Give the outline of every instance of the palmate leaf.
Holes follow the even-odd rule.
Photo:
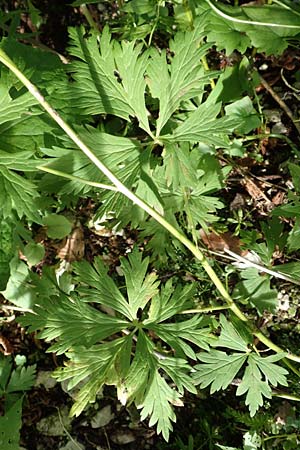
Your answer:
[[[246,403],[249,407],[250,415],[254,416],[259,407],[263,405],[263,397],[272,398],[272,393],[271,386],[276,387],[278,384],[287,386],[287,370],[275,363],[283,358],[285,354],[279,354],[263,357],[248,348],[249,343],[247,336],[240,334],[236,331],[231,323],[226,320],[224,316],[221,316],[221,334],[219,340],[213,345],[231,349],[240,350],[239,353],[228,354],[223,351],[216,350],[212,350],[208,353],[201,352],[197,355],[202,364],[199,364],[194,367],[196,371],[193,375],[195,382],[204,388],[210,385],[210,392],[213,393],[219,390],[228,388],[228,386],[238,374],[242,378],[235,395],[242,395],[246,393]],[[240,372],[244,364],[247,364],[242,377]]]
[[[80,284],[78,291],[81,295],[82,301],[100,303],[105,306],[113,309],[126,317],[131,317],[131,311],[128,303],[114,282],[112,278],[107,275],[107,268],[100,257],[96,257],[93,266],[86,261],[83,261],[74,263],[74,269],[77,276],[77,280]]]
[[[185,249],[181,243],[173,238],[168,231],[164,228],[157,222],[151,218],[142,225],[142,230],[140,234],[140,239],[146,238],[146,249],[151,251],[151,259],[157,262],[155,264],[165,264],[168,260],[168,258],[175,259],[179,249],[183,254],[185,251]],[[165,211],[165,217],[175,228],[179,228],[174,214],[167,211]]]
[[[186,309],[193,303],[191,301],[195,293],[196,289],[196,285],[191,284],[183,287],[177,284],[174,290],[173,281],[170,278],[165,285],[161,287],[159,294],[153,296],[150,307],[148,315],[148,319],[144,321],[144,324],[153,323],[155,322],[157,324],[166,320]]]
[[[78,416],[89,402],[94,402],[97,394],[101,388],[106,383],[111,385],[111,372],[113,369],[119,353],[124,345],[126,346],[127,341],[131,339],[130,336],[126,336],[100,345],[95,345],[89,348],[78,346],[66,354],[69,359],[64,368],[60,368],[55,371],[54,375],[59,381],[70,380],[68,384],[68,389],[74,388],[81,382],[83,386],[76,397],[74,404],[69,414]]]
[[[203,228],[207,228],[207,223],[218,220],[217,210],[223,208],[223,203],[216,197],[209,195],[222,188],[224,176],[219,163],[213,155],[205,155],[201,156],[198,150],[198,155],[190,157],[196,167],[194,170],[196,181],[192,185],[192,180],[184,177],[184,173],[181,173],[181,180],[180,185],[175,190],[174,184],[167,186],[165,174],[169,169],[166,161],[166,166],[156,167],[154,174],[154,179],[164,203],[173,214],[185,212],[187,216],[188,226],[195,229],[199,223]]]
[[[226,320],[225,316],[221,313],[220,318],[221,332],[219,337],[217,341],[214,345],[216,346],[234,350],[247,353],[248,349],[248,344],[252,343],[248,339],[248,335],[245,339],[245,334],[239,333],[232,323]]]
[[[128,299],[132,318],[135,319],[139,308],[144,309],[149,300],[158,293],[158,289],[159,281],[156,281],[158,276],[154,273],[147,274],[149,262],[149,258],[144,258],[142,261],[142,255],[137,248],[129,255],[128,260],[124,258],[121,259],[121,267],[125,277]]]
[[[139,169],[139,157],[141,148],[137,141],[133,141],[132,139],[115,136],[105,133],[91,127],[76,127],[77,132],[82,139],[102,162],[108,166],[110,170],[126,184],[129,179],[133,182],[137,176]],[[66,139],[62,141],[63,147],[50,149],[43,149],[45,155],[52,158],[47,164],[50,168],[71,174],[82,179],[103,183],[107,183],[107,179],[91,162],[81,151],[77,149],[69,139]],[[86,193],[95,188],[93,188],[77,181],[64,181],[59,193],[66,194],[73,193],[77,195],[81,193]],[[41,186],[44,189],[57,192],[57,176],[47,174],[43,179]]]
[[[30,390],[34,384],[36,375],[36,365],[33,365],[25,367],[24,366],[18,367],[12,372],[9,382],[6,388],[6,393],[9,393]]]
[[[251,45],[251,41],[249,36],[235,27],[235,23],[234,23],[219,16],[211,10],[205,8],[209,8],[205,3],[199,7],[207,10],[204,12],[205,26],[205,30],[207,37],[208,42],[216,43],[217,47],[221,50],[225,49],[227,55],[232,54],[234,50],[239,50],[243,54]]]
[[[176,391],[169,386],[163,377],[159,374],[158,370],[154,370],[150,378],[141,409],[141,420],[143,420],[150,416],[149,426],[157,425],[157,433],[160,434],[161,432],[165,440],[168,441],[169,437],[169,433],[172,429],[171,421],[176,422],[176,416],[171,404],[180,403],[180,396],[177,391]]]
[[[10,153],[0,150],[0,163],[1,165],[13,170],[27,172],[32,172],[36,171],[36,167],[40,162],[40,161],[32,159],[33,153],[32,151],[24,151],[16,153]]]
[[[168,64],[166,58],[166,52],[162,51],[160,54],[156,51],[152,51],[148,69],[147,70],[147,80],[152,96],[159,99],[159,115],[156,126],[156,136],[160,136],[163,128],[171,116],[179,107],[182,102],[198,95],[203,92],[205,84],[209,83],[209,79],[202,66],[201,59],[206,53],[209,47],[205,44],[200,46],[201,41],[203,37],[203,20],[196,20],[192,31],[176,34],[173,41],[170,42],[170,49],[174,56],[170,59],[172,63]],[[216,74],[210,74],[211,77]]]
[[[211,385],[210,392],[213,393],[221,389],[226,389],[233,380],[244,363],[247,359],[247,353],[234,353],[229,355],[222,351],[216,350],[212,350],[208,353],[200,353],[198,356],[199,360],[204,364],[195,365],[196,372],[194,377],[196,384],[200,384],[200,388],[204,388]]]
[[[217,117],[221,109],[221,103],[211,104],[205,102],[198,107],[195,111],[189,113],[188,118],[176,127],[172,133],[159,137],[164,142],[199,142],[218,147],[228,147],[229,143],[228,133],[239,126],[239,122],[235,119],[227,116],[220,118]]]
[[[53,99],[55,103],[68,113],[76,112],[77,118],[81,116],[85,117],[100,114],[112,114],[127,120],[131,117],[137,117],[140,127],[151,135],[144,98],[144,94],[146,83],[144,78],[148,57],[146,53],[141,55],[141,44],[136,46],[134,42],[122,42],[121,46],[117,41],[111,41],[109,30],[105,27],[100,38],[100,45],[98,41],[98,34],[92,31],[88,38],[84,37],[85,33],[84,28],[70,28],[71,47],[68,51],[79,60],[74,61],[67,67],[67,71],[72,73],[75,83],[59,87],[59,96],[54,94]],[[63,104],[59,98],[63,98]]]
[[[28,180],[23,172],[34,172],[37,164],[33,157],[38,148],[38,144],[42,144],[44,141],[43,133],[47,131],[52,131],[53,127],[49,125],[47,120],[43,121],[40,117],[43,111],[34,108],[37,102],[30,93],[25,91],[20,82],[10,75],[5,69],[1,68],[0,89],[1,98],[0,106],[0,200],[2,207],[2,213],[5,219],[11,215],[14,210],[20,220],[24,216],[32,221],[40,223],[40,219],[36,201],[39,197],[37,188],[33,182]],[[17,50],[14,57],[19,57],[18,53],[19,45],[10,45]],[[17,171],[22,172],[22,175],[18,175]]]
[[[14,234],[15,233],[16,223],[10,218],[3,219],[0,215],[0,291],[5,291],[10,274],[10,267],[9,263],[17,250],[16,247],[16,242]]]
[[[115,283],[107,274],[107,270],[100,258],[96,258],[93,266],[85,261],[74,263],[76,290],[65,296],[50,272],[54,288],[48,299],[48,283],[37,283],[37,297],[34,312],[20,319],[21,323],[28,326],[30,331],[41,330],[39,336],[49,341],[56,340],[49,350],[59,354],[65,353],[69,360],[65,367],[55,373],[60,381],[69,380],[68,388],[70,389],[83,382],[71,413],[78,415],[88,403],[94,401],[98,391],[105,384],[116,385],[118,392],[118,396],[123,404],[134,402],[141,411],[142,418],[150,417],[149,426],[157,424],[157,429],[167,440],[172,427],[171,422],[175,420],[173,406],[183,405],[181,398],[185,389],[195,393],[194,381],[190,374],[192,370],[185,358],[179,357],[186,354],[195,357],[193,347],[207,348],[207,344],[211,339],[208,321],[198,316],[185,321],[165,323],[182,309],[192,297],[195,291],[193,286],[173,288],[170,281],[159,295],[158,283],[154,274],[147,275],[149,262],[147,258],[143,259],[137,248],[126,258],[121,259],[121,267],[125,280],[125,288],[119,289]],[[158,351],[156,343],[150,339],[153,333],[165,340],[177,357],[166,356]],[[101,305],[103,312],[94,306],[90,306],[87,302]],[[169,380],[179,386],[169,387]],[[108,342],[101,342],[108,338]]]
[[[130,324],[126,321],[115,317],[109,316],[86,304],[79,299],[72,299],[62,295],[59,297],[55,297],[47,299],[44,298],[40,305],[36,307],[34,314],[28,314],[19,321],[24,325],[28,325],[31,331],[42,329],[39,336],[47,341],[58,339],[57,343],[53,344],[49,350],[61,354],[65,352],[76,345],[84,345],[88,347],[101,340],[115,333],[119,332]]]
[[[128,257],[128,262],[125,258],[121,258],[121,265],[125,278],[127,290],[127,296],[128,300],[123,296],[111,278],[107,274],[107,270],[99,257],[95,261],[94,268],[86,262],[81,262],[73,264],[78,275],[78,280],[83,284],[87,284],[88,288],[82,287],[78,290],[83,296],[84,301],[91,301],[100,303],[119,312],[132,321],[137,318],[137,313],[139,308],[143,309],[151,298],[158,293],[157,287],[159,283],[156,280],[157,276],[153,274],[146,275],[149,262],[148,258],[142,260],[142,256],[136,248]],[[94,288],[91,292],[90,287]]]
[[[1,159],[0,162],[0,202],[2,206],[2,213],[5,218],[10,216],[12,210],[15,210],[19,218],[22,218],[24,214],[28,218],[40,224],[40,219],[39,214],[35,211],[37,210],[35,201],[38,197],[38,192],[36,186],[31,182],[13,171],[8,169],[5,165],[1,165]]]
[[[141,419],[143,420],[150,416],[149,426],[154,426],[157,422],[157,433],[162,432],[163,437],[167,440],[172,429],[171,421],[176,422],[176,417],[173,410],[172,405],[182,405],[181,397],[184,387],[194,393],[195,392],[192,380],[188,373],[192,370],[185,360],[170,358],[165,358],[161,360],[154,355],[153,350],[153,344],[142,330],[139,334],[134,358],[127,376],[124,381],[123,388],[127,401],[134,401],[138,408],[141,409]],[[174,381],[178,381],[178,390],[170,388],[165,379],[159,372],[163,369],[170,377]]]
[[[0,109],[0,149],[11,153],[28,151],[31,155],[32,152],[39,151],[39,146],[43,146],[46,138],[49,143],[51,134],[54,140],[53,129],[57,135],[61,134],[59,129],[43,111],[42,109],[35,107],[38,103],[36,99],[28,92],[24,88],[21,82],[9,71],[5,68],[1,66],[0,91],[1,96]],[[35,83],[41,88],[46,86],[46,92],[52,88],[50,81],[59,74],[63,74],[59,58],[47,52],[43,52],[36,48],[34,49],[27,45],[22,45],[12,39],[3,39],[1,45],[16,63],[17,66]]]
[[[189,143],[183,143],[166,143],[163,155],[164,166],[165,170],[165,177],[168,187],[172,186],[173,190],[179,187],[196,186],[198,181],[197,172],[200,156],[200,152],[190,151],[190,147]]]
[[[207,321],[202,317],[195,316],[188,320],[174,323],[148,324],[146,327],[152,330],[175,351],[176,356],[182,357],[186,356],[192,359],[196,360],[196,355],[192,347],[187,342],[195,344],[197,347],[209,350],[209,345],[207,344],[212,342],[212,338],[210,335],[210,329],[207,325]]]
[[[272,397],[271,388],[267,381],[262,380],[262,376],[257,365],[255,364],[254,360],[250,357],[242,380],[237,390],[236,395],[242,395],[247,392],[245,404],[249,406],[250,416],[253,417],[257,411],[259,407],[263,405],[263,397],[270,398]]]
[[[180,395],[184,395],[184,389],[192,393],[196,393],[197,391],[194,381],[189,374],[191,372],[191,368],[188,364],[185,359],[164,357],[166,358],[160,359],[158,360],[159,365],[166,373],[175,384],[178,391]]]

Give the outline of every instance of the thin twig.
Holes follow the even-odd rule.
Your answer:
[[[286,104],[273,89],[267,81],[261,76],[260,77],[260,81],[263,86],[266,90],[273,98],[279,105],[292,122],[297,130],[299,135],[300,135],[300,125],[296,120],[293,115],[292,111],[290,109]]]
[[[261,272],[263,272],[271,275],[277,278],[283,279],[297,285],[300,285],[300,281],[294,279],[286,275],[279,271],[278,272],[273,270],[271,270],[262,265],[255,263],[244,257],[243,257],[228,249],[224,248],[224,252],[228,253],[230,256],[236,259],[236,261],[242,262],[245,266],[255,268]]]

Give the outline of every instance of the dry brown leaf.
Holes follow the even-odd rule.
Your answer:
[[[248,253],[241,249],[241,242],[239,238],[235,236],[233,236],[231,232],[227,231],[228,232],[218,234],[213,230],[208,234],[201,228],[199,232],[201,238],[203,242],[210,250],[215,251],[224,252],[224,248],[233,251],[233,252],[243,256]]]
[[[266,203],[271,204],[273,204],[272,203],[264,193],[257,182],[255,182],[248,177],[245,177],[242,181],[242,183],[249,194],[255,202],[257,202],[261,200],[265,200]]]
[[[84,239],[84,235],[82,226],[78,226],[73,229],[72,233],[64,240],[57,254],[58,258],[71,262],[79,260],[84,256],[85,246]]]
[[[4,354],[5,355],[9,355],[13,353],[13,347],[8,340],[8,339],[3,336],[0,336],[0,352]]]

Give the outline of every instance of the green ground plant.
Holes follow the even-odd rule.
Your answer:
[[[0,397],[4,398],[5,409],[4,414],[0,418],[0,443],[2,447],[8,450],[19,450],[20,431],[22,424],[22,405],[25,391],[31,390],[35,380],[35,365],[29,366],[25,366],[26,358],[21,355],[17,355],[14,359],[15,369],[12,368],[12,360],[11,356],[5,356],[1,354],[0,363]]]
[[[138,2],[132,1],[124,5],[125,20],[130,22],[137,14],[141,19],[139,34],[124,33],[125,39],[113,38],[108,25],[100,32],[82,27],[69,29],[69,63],[65,65],[54,55],[17,43],[13,35],[1,40],[0,194],[2,213],[0,278],[3,295],[10,301],[30,311],[19,321],[51,344],[49,351],[65,355],[68,362],[53,375],[60,381],[69,380],[69,389],[82,385],[71,412],[77,416],[92,402],[103,385],[115,385],[121,404],[135,403],[144,419],[168,440],[175,417],[174,407],[183,406],[184,392],[195,393],[210,386],[210,394],[225,389],[239,379],[236,395],[243,396],[252,418],[277,389],[288,386],[290,377],[299,375],[300,356],[275,344],[257,324],[264,311],[276,312],[278,292],[270,283],[276,276],[299,285],[299,262],[291,262],[272,268],[274,249],[290,254],[299,248],[299,169],[296,158],[288,167],[296,189],[289,194],[289,202],[273,211],[272,216],[260,226],[260,231],[242,229],[241,238],[261,259],[257,264],[241,258],[242,269],[222,273],[206,255],[199,241],[199,228],[207,232],[212,224],[221,226],[225,207],[222,191],[236,158],[247,154],[246,136],[261,126],[261,118],[252,102],[259,77],[252,71],[250,58],[245,56],[234,70],[229,68],[222,73],[208,69],[206,57],[211,46],[244,52],[252,46],[274,53],[274,32],[277,40],[276,51],[282,52],[290,40],[299,39],[299,10],[290,2],[278,2],[258,8],[227,8],[219,2],[177,2],[174,19],[180,29],[170,40],[167,51],[151,44],[156,25],[169,28],[164,2],[144,2],[145,10],[138,9]],[[94,221],[109,213],[118,227],[130,226],[139,230],[142,242],[146,237],[145,252],[136,246],[127,258],[121,258],[121,275],[118,280],[107,273],[108,269],[99,257],[91,264],[86,261],[73,263],[70,274],[56,275],[54,269],[45,269],[41,278],[29,270],[43,258],[43,249],[33,241],[34,224],[46,227],[49,238],[62,238],[70,233],[73,224],[62,213],[81,198],[91,198],[97,205]],[[206,281],[160,281],[157,271],[180,254],[193,256]],[[210,285],[210,298],[206,305],[199,307],[199,285]],[[285,230],[279,217],[297,217],[292,229]],[[144,29],[144,15],[153,14],[152,28]],[[228,90],[228,85],[237,76],[240,80],[239,89]],[[228,283],[230,276],[238,278],[233,290]],[[27,264],[16,256],[19,249],[25,254]],[[271,10],[277,22],[265,23]],[[294,392],[289,392],[289,398],[299,399]]]

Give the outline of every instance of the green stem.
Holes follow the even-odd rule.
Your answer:
[[[99,32],[99,31],[98,27],[93,18],[87,6],[83,2],[80,7],[81,12],[82,12],[91,28],[95,30],[98,34]]]
[[[107,185],[102,183],[99,183],[91,181],[63,172],[60,171],[55,169],[52,169],[46,166],[37,166],[37,169],[52,174],[75,181],[83,183],[86,185],[88,185],[102,189],[117,191],[119,190],[114,186]]]
[[[291,437],[291,434],[275,434],[277,435],[266,437],[267,438],[263,438],[263,443],[264,443],[271,440],[285,439],[287,443],[287,439],[290,435]],[[298,436],[298,434],[296,433],[292,433],[295,434]]]
[[[219,15],[221,17],[225,19],[233,22],[252,25],[261,26],[276,27],[280,27],[290,29],[300,29],[300,25],[282,24],[271,22],[261,22],[236,18],[227,14],[220,9],[210,0],[206,0],[206,1],[213,11]]]
[[[211,312],[224,310],[228,310],[230,308],[227,306],[210,306],[212,307],[198,308],[186,310],[179,312],[179,314],[193,314]]]
[[[65,132],[70,138],[102,173],[113,183],[117,190],[141,208],[159,223],[177,239],[199,260],[207,274],[227,304],[229,308],[242,322],[246,323],[256,337],[268,347],[277,353],[284,353],[286,352],[271,341],[258,330],[253,328],[245,315],[233,301],[222,282],[217,275],[203,254],[184,234],[169,223],[166,219],[129,189],[103,164],[83,141],[79,137],[75,132],[60,116],[49,104],[38,90],[15,65],[2,49],[0,49],[0,61],[14,73],[38,102],[52,118]],[[294,355],[289,353],[285,358],[300,362],[300,356]]]

